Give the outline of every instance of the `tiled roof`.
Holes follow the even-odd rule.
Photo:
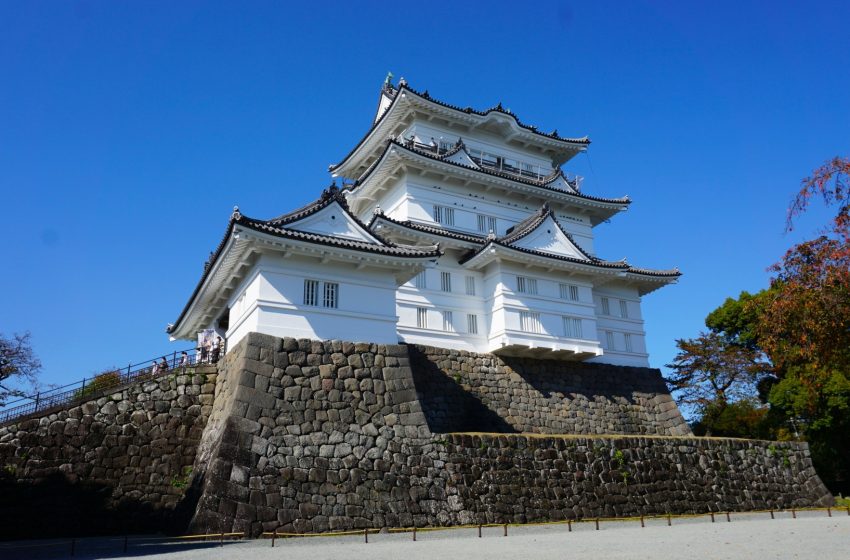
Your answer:
[[[242,217],[234,223],[253,230],[274,235],[278,237],[330,246],[339,248],[356,250],[371,253],[410,258],[435,258],[440,256],[441,252],[437,249],[426,250],[413,247],[402,247],[383,239],[373,233],[382,243],[378,244],[362,241],[299,231],[273,225],[269,222]]]
[[[181,322],[209,276],[215,264],[221,255],[236,226],[241,226],[252,230],[282,238],[368,253],[401,258],[417,258],[428,259],[437,258],[442,254],[438,247],[431,249],[399,246],[374,233],[370,232],[380,243],[378,244],[288,229],[285,225],[309,216],[335,202],[340,203],[346,214],[365,230],[369,232],[369,227],[350,213],[342,193],[335,185],[324,191],[319,199],[295,211],[267,221],[254,219],[242,215],[238,208],[234,208],[223,237],[216,249],[205,264],[203,273],[193,292],[175,323],[167,328],[167,332],[172,332]]]
[[[388,222],[403,227],[421,232],[472,243],[482,244],[486,242],[486,237],[472,234],[462,233],[437,227],[410,221],[401,221],[395,220],[383,214],[376,214],[368,224],[370,231],[374,231],[374,226],[379,220]]]
[[[589,145],[590,141],[587,137],[577,138],[565,138],[558,135],[557,130],[547,134],[539,131],[536,127],[522,123],[513,113],[503,108],[501,104],[484,111],[476,110],[470,107],[463,108],[432,98],[427,90],[421,93],[411,88],[404,82],[396,88],[385,87],[383,92],[393,99],[391,103],[384,112],[372,125],[363,137],[339,163],[330,165],[328,169],[332,170],[340,166],[350,158],[380,125],[400,96],[399,94],[404,91],[438,105],[466,114],[472,114],[480,116],[485,116],[494,112],[503,114],[512,118],[518,126],[534,134],[551,140],[555,140],[567,144],[574,144]]]
[[[355,183],[347,188],[353,191],[367,179],[377,167],[377,163],[382,160],[385,154],[394,147],[403,149],[411,153],[431,159],[449,165],[482,174],[501,178],[579,199],[608,204],[623,205],[631,204],[631,200],[627,197],[617,198],[610,198],[598,197],[572,191],[556,188],[549,185],[553,180],[549,177],[538,181],[507,173],[491,170],[485,167],[477,168],[444,159],[448,154],[438,155],[414,147],[408,143],[402,143],[395,140],[389,140],[384,154],[373,163]]]
[[[494,112],[503,114],[512,118],[518,126],[540,136],[550,139],[572,144],[579,144],[588,145],[592,142],[587,137],[575,138],[571,138],[561,137],[556,130],[550,133],[540,132],[536,126],[525,124],[512,112],[503,108],[501,102],[495,106],[483,111],[474,109],[471,107],[462,107],[455,105],[433,98],[427,90],[420,92],[412,88],[406,84],[402,84],[395,91],[394,95],[398,95],[403,89],[415,95],[441,106],[463,113],[484,116]]]
[[[545,220],[551,216],[556,226],[560,232],[564,234],[580,253],[590,261],[600,261],[597,258],[585,252],[582,248],[575,240],[570,233],[565,230],[554,216],[554,214],[548,204],[544,202],[544,205],[536,212],[515,226],[509,229],[505,236],[498,239],[501,244],[509,245],[523,238],[538,228]]]

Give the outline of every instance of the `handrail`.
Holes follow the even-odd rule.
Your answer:
[[[13,401],[0,405],[0,425],[17,418],[86,398],[96,393],[137,380],[156,377],[182,367],[190,366],[194,367],[204,363],[214,363],[213,358],[217,360],[218,356],[202,354],[194,349],[189,349],[184,351],[174,351],[170,357],[166,355],[156,357],[133,364],[129,363],[126,367],[102,373],[73,383],[19,398]],[[187,354],[183,361],[183,352]]]

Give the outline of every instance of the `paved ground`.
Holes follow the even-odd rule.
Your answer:
[[[76,542],[75,558],[148,558],[160,560],[282,560],[286,559],[313,560],[341,558],[347,560],[378,560],[382,559],[431,560],[438,558],[486,559],[502,558],[543,560],[550,559],[614,560],[625,559],[677,560],[688,559],[813,559],[822,560],[850,558],[850,519],[845,512],[838,511],[830,518],[823,512],[799,513],[797,520],[782,512],[772,521],[768,514],[733,515],[731,524],[721,515],[713,525],[708,518],[674,519],[672,527],[668,527],[665,520],[652,520],[642,529],[638,522],[603,522],[598,532],[592,523],[574,524],[572,533],[563,525],[509,528],[509,536],[504,538],[501,528],[485,528],[481,539],[477,538],[477,529],[417,533],[417,542],[412,542],[410,534],[371,534],[367,545],[362,537],[306,538],[278,540],[274,549],[269,540],[260,540],[217,544],[163,544],[150,541],[131,541],[129,554],[122,554],[123,540],[97,539]],[[42,541],[38,542],[0,543],[0,560],[70,558],[69,541]]]

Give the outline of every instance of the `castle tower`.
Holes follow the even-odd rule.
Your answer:
[[[504,355],[592,361],[635,366],[648,366],[640,298],[680,277],[678,270],[650,270],[596,257],[593,245],[594,228],[630,206],[628,197],[606,198],[581,192],[581,178],[564,172],[561,167],[591,143],[585,138],[565,138],[525,124],[500,104],[485,111],[453,106],[413,89],[402,79],[396,87],[389,80],[382,86],[373,125],[342,161],[329,167],[332,175],[345,181],[343,188],[331,187],[315,203],[271,220],[251,219],[236,210],[193,295],[169,333],[175,338],[194,338],[199,331],[213,329],[233,344],[252,331],[283,337],[411,343]]]
[[[542,132],[521,122],[514,114],[500,105],[485,111],[453,106],[413,89],[402,79],[397,87],[388,82],[383,85],[373,126],[347,156],[331,168],[333,175],[353,182],[344,190],[353,213],[390,241],[412,245],[439,243],[444,253],[436,263],[399,288],[397,294],[398,334],[404,342],[508,355],[587,360],[634,366],[648,366],[640,298],[680,277],[678,270],[660,271],[634,267],[623,261],[606,261],[594,255],[594,228],[630,206],[628,197],[606,198],[581,192],[581,178],[565,173],[560,167],[588,148],[590,140]]]

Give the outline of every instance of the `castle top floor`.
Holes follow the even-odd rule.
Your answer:
[[[437,151],[449,151],[461,139],[477,162],[502,172],[537,178],[549,175],[574,156],[586,150],[590,142],[588,138],[564,138],[556,131],[544,132],[519,120],[517,116],[500,104],[484,111],[452,105],[432,98],[427,91],[421,92],[412,89],[402,77],[397,87],[388,80],[381,89],[376,115],[372,127],[343,160],[329,167],[334,176],[357,180],[379,159],[388,139],[411,143]]]

